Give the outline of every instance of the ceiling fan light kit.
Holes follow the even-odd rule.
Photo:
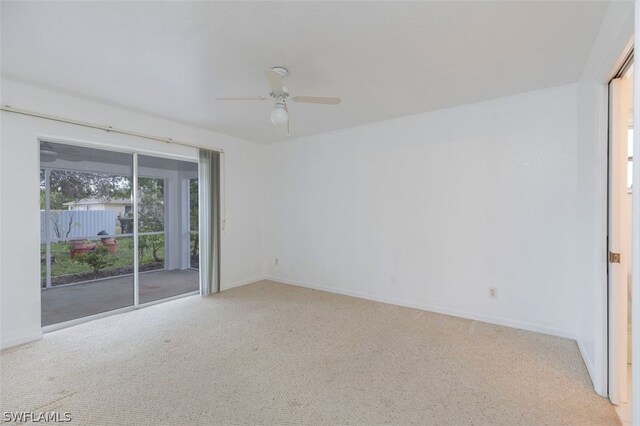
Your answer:
[[[284,103],[276,103],[270,115],[271,121],[274,125],[278,125],[287,123],[288,119],[288,113],[285,107]]]
[[[286,101],[289,96],[288,90],[283,84],[283,80],[289,75],[289,71],[283,67],[274,67],[264,71],[271,89],[269,96],[276,102],[270,116],[271,122],[275,125],[289,124],[289,115]],[[296,96],[290,100],[300,103],[308,103],[328,105],[336,105],[340,103],[340,98],[334,97]],[[216,98],[217,100],[224,101],[259,100],[265,100],[269,98],[261,96],[250,98],[245,97],[225,98]]]

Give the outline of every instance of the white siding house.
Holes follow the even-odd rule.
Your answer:
[[[91,198],[87,198],[76,201],[63,204],[71,211],[113,211],[122,216],[131,211],[132,207],[132,203],[131,200],[125,199],[92,198]]]

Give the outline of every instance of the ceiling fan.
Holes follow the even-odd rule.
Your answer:
[[[283,67],[275,67],[264,71],[271,89],[268,97],[264,96],[256,97],[218,97],[217,100],[222,101],[253,101],[257,100],[262,101],[272,98],[275,102],[274,108],[271,113],[270,119],[274,125],[287,124],[287,135],[289,135],[289,114],[286,102],[289,97],[293,102],[319,104],[332,105],[336,105],[340,103],[341,99],[337,97],[299,96],[290,97],[288,90],[284,85],[284,80],[289,74],[288,70]]]
[[[58,159],[75,162],[78,162],[83,160],[81,153],[73,147],[56,144],[56,149],[50,143],[46,142],[42,142],[40,146],[40,157],[42,162],[52,162]]]

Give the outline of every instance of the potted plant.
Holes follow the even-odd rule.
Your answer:
[[[111,237],[105,237],[100,239],[103,245],[106,249],[108,253],[113,254],[117,253],[117,242],[115,238]],[[108,235],[108,233],[104,230],[103,230],[98,233],[98,235]]]
[[[70,254],[72,258],[78,255],[86,254],[87,253],[95,248],[95,243],[91,243],[86,240],[69,240],[70,250]]]

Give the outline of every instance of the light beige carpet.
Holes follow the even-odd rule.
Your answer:
[[[230,290],[208,298],[190,297],[47,334],[42,341],[8,350],[0,355],[0,411],[70,411],[75,424],[99,425],[116,424],[258,424],[265,425],[314,424],[527,425],[619,425],[613,406],[595,394],[574,341],[265,281]]]

